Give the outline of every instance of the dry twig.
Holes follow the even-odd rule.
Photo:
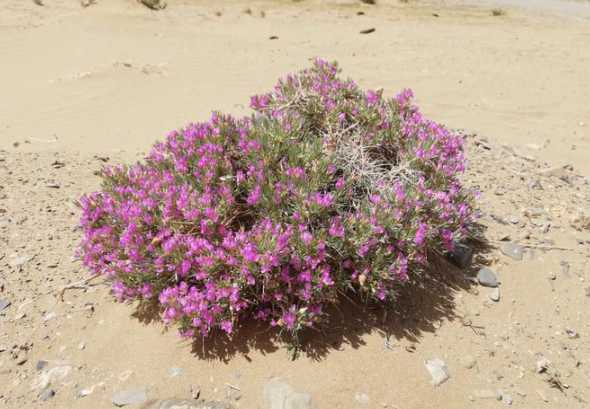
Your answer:
[[[69,284],[66,285],[61,288],[59,292],[59,297],[62,302],[64,301],[64,295],[66,290],[73,289],[88,289],[89,287],[89,283],[100,276],[100,274],[96,274],[83,280]]]

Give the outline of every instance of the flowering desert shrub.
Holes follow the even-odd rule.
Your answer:
[[[321,322],[327,305],[337,302],[340,293],[356,292],[365,299],[394,304],[398,288],[418,282],[430,255],[452,251],[454,243],[466,235],[472,222],[472,194],[462,186],[458,178],[464,169],[462,138],[436,123],[425,119],[411,101],[412,92],[407,89],[392,99],[385,99],[380,91],[363,91],[353,81],[339,79],[337,65],[317,59],[311,68],[280,80],[272,92],[251,97],[252,116],[238,119],[215,112],[208,122],[192,124],[169,134],[164,142],[156,143],[143,163],[103,168],[103,190],[81,197],[83,237],[79,252],[87,269],[112,279],[112,291],[118,299],[157,303],[165,323],[177,323],[183,336],[207,335],[218,329],[230,335],[242,320],[260,320],[294,335],[300,330]]]

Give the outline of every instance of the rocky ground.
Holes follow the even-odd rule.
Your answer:
[[[0,408],[173,408],[314,409],[385,408],[398,409],[585,408],[590,406],[590,166],[590,117],[587,72],[590,56],[587,15],[576,12],[566,17],[520,9],[466,6],[460,0],[380,0],[375,3],[352,0],[229,0],[225,1],[169,0],[166,9],[152,10],[133,0],[72,1],[68,0],[2,0],[0,9]],[[308,59],[318,56],[339,61],[345,73],[367,88],[383,88],[388,96],[405,87],[413,88],[427,116],[453,127],[465,127],[470,166],[464,182],[479,189],[485,245],[472,243],[473,265],[462,269],[443,261],[435,263],[420,288],[407,288],[391,313],[346,302],[334,313],[329,327],[307,335],[306,346],[297,359],[269,333],[255,327],[245,327],[233,341],[187,342],[135,306],[115,303],[105,282],[92,280],[73,255],[80,238],[76,198],[100,187],[96,173],[104,163],[135,162],[154,139],[187,122],[207,118],[211,109],[244,114],[249,96],[269,89],[280,75],[306,67]]]
[[[395,390],[418,386],[444,402],[446,392],[459,408],[512,406],[525,408],[550,407],[584,408],[590,400],[590,322],[587,315],[590,304],[590,221],[584,211],[590,208],[590,182],[570,167],[551,167],[508,146],[500,146],[476,136],[467,136],[470,166],[465,182],[481,190],[482,223],[491,248],[475,254],[474,268],[452,272],[434,298],[419,290],[410,290],[397,318],[385,325],[372,322],[371,312],[355,311],[350,329],[356,336],[331,333],[314,336],[337,342],[318,354],[304,353],[293,363],[281,344],[238,351],[201,356],[170,333],[160,334],[160,324],[141,325],[133,316],[134,306],[114,304],[104,282],[81,283],[87,275],[73,255],[80,236],[77,222],[79,215],[74,202],[82,193],[98,189],[99,178],[94,174],[105,162],[132,161],[131,154],[122,153],[114,156],[21,152],[19,146],[0,152],[0,311],[0,401],[7,408],[38,407],[105,407],[141,404],[156,408],[172,408],[175,401],[164,400],[176,396],[178,407],[207,407],[200,400],[221,402],[215,407],[280,408],[339,407],[413,408],[416,402],[401,403]],[[380,358],[355,374],[332,374],[334,382],[311,375],[316,385],[308,390],[295,369],[302,364],[325,375],[339,366],[325,365],[339,360],[344,350],[352,360]],[[392,391],[372,384],[387,367],[387,382],[396,384]],[[141,354],[117,353],[118,348],[149,349]],[[142,335],[131,334],[136,328],[154,333],[142,343]],[[262,366],[255,373],[259,380],[249,376],[248,365]],[[241,361],[244,366],[227,364],[227,360]]]

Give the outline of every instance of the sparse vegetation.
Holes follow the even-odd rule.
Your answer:
[[[183,336],[207,335],[217,328],[230,335],[242,319],[262,320],[295,338],[300,330],[322,322],[326,306],[337,302],[340,295],[354,291],[364,300],[392,304],[400,286],[417,284],[431,254],[448,252],[468,233],[472,217],[472,193],[463,188],[458,178],[464,169],[462,138],[436,123],[425,119],[411,101],[413,92],[405,90],[394,98],[385,99],[380,91],[363,91],[351,80],[340,80],[337,65],[317,59],[312,68],[286,77],[276,85],[273,92],[252,97],[253,116],[239,119],[215,112],[209,122],[194,124],[170,133],[165,141],[156,144],[144,163],[108,167],[103,170],[103,190],[84,196],[80,202],[83,212],[82,225],[85,233],[79,254],[92,273],[112,278],[114,295],[120,300],[137,299],[144,303],[159,303],[164,322],[179,324]]]

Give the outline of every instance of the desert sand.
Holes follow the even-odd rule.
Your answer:
[[[562,8],[521,8],[503,1],[500,14],[493,2],[378,1],[376,6],[350,0],[318,1],[168,1],[168,8],[155,12],[132,0],[99,0],[85,8],[76,0],[42,0],[43,6],[24,0],[3,0],[0,5],[0,401],[5,408],[112,408],[114,395],[122,391],[145,390],[147,401],[130,407],[158,407],[167,398],[217,400],[237,408],[296,408],[267,400],[264,391],[271,378],[279,378],[295,391],[310,395],[312,408],[468,409],[473,408],[584,408],[590,405],[590,220],[590,94],[590,15],[584,5]],[[80,239],[76,198],[100,187],[96,173],[104,163],[139,161],[153,142],[186,123],[207,119],[212,110],[246,114],[250,95],[270,89],[279,76],[306,67],[315,56],[339,61],[344,73],[369,89],[383,88],[387,96],[409,86],[427,116],[465,133],[470,164],[464,183],[481,189],[481,220],[491,247],[478,253],[469,272],[443,264],[441,278],[403,295],[394,314],[347,305],[330,330],[310,336],[309,345],[295,361],[284,347],[256,328],[247,328],[235,342],[189,343],[128,305],[114,303],[107,283],[99,281],[60,290],[89,276],[73,254]],[[499,295],[470,279],[483,264],[495,270],[500,282]],[[445,361],[450,379],[434,387],[424,361],[436,358]],[[369,35],[359,31],[375,27]]]

